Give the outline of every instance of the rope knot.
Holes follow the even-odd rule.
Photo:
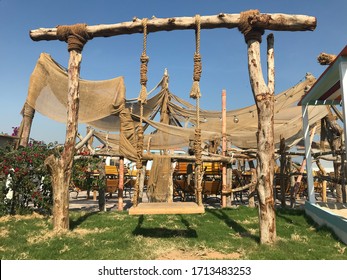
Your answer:
[[[201,97],[201,93],[199,83],[201,77],[202,69],[202,65],[200,51],[200,33],[201,29],[200,22],[200,15],[196,15],[195,18],[196,26],[196,30],[195,34],[196,38],[196,51],[194,54],[194,67],[193,80],[193,84],[190,93],[190,97],[194,99],[200,98]]]
[[[142,159],[143,145],[143,141],[144,137],[143,128],[141,124],[138,126],[137,135],[137,156],[136,167],[138,170],[142,168]]]
[[[201,165],[202,163],[202,156],[201,139],[201,129],[197,128],[196,127],[195,132],[194,147],[196,159],[196,163],[197,165]]]
[[[259,10],[249,10],[240,13],[240,22],[238,28],[241,33],[244,34],[246,42],[253,39],[261,43],[262,39],[261,37],[264,33],[263,29],[253,27],[254,23],[258,21],[259,20],[258,18],[260,14]]]
[[[143,51],[140,58],[141,65],[140,68],[140,80],[141,88],[140,93],[138,99],[141,104],[142,104],[146,103],[147,99],[147,87],[146,89],[148,79],[147,75],[149,58],[146,53],[147,45],[147,18],[142,19],[143,31]],[[142,108],[141,110],[141,120],[142,118]]]
[[[33,119],[35,112],[35,111],[26,101],[23,107],[21,112],[23,117],[25,116],[30,118]]]
[[[194,69],[193,80],[196,81],[200,81],[202,71],[202,67],[201,56],[199,53],[195,53],[194,56]]]
[[[79,23],[81,24],[69,25],[71,26],[65,25],[61,25],[57,26],[57,36],[60,41],[64,41],[68,43],[68,51],[75,50],[81,52],[82,52],[84,45],[86,44],[88,40],[92,39],[92,36],[89,35],[87,31],[87,25],[83,23]]]

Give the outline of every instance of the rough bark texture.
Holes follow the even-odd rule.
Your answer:
[[[303,15],[273,14],[260,14],[252,23],[252,27],[271,30],[292,31],[299,31],[314,30],[316,27],[316,18],[311,16]],[[135,18],[132,21],[114,24],[102,24],[91,26],[87,26],[87,32],[90,37],[108,37],[126,34],[143,33],[143,27],[141,19]],[[151,33],[161,31],[167,31],[191,29],[193,30],[196,28],[195,17],[154,18],[147,20],[147,31]],[[200,19],[201,29],[228,28],[235,28],[239,27],[240,21],[240,14],[231,14],[221,13],[217,15],[201,16]],[[40,28],[35,30],[30,31],[30,38],[35,41],[44,40],[57,40],[57,28]]]
[[[66,133],[64,148],[60,157],[50,156],[44,161],[52,176],[53,200],[53,231],[63,231],[69,229],[69,194],[68,190],[70,182],[76,140],[78,125],[79,97],[79,72],[81,60],[81,53],[71,50],[70,55],[68,71],[69,86],[68,93],[68,105]]]
[[[274,88],[273,37],[268,36],[268,86],[266,85],[263,77],[260,59],[260,44],[257,40],[251,39],[247,41],[248,49],[248,62],[250,81],[254,97],[257,107],[258,118],[257,147],[258,151],[257,156],[257,179],[258,177],[257,187],[259,203],[259,218],[260,240],[261,244],[276,242],[276,231],[275,214],[273,194],[274,162]]]

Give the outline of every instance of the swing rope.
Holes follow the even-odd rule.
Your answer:
[[[143,120],[143,106],[147,101],[147,80],[148,82],[147,73],[148,69],[147,65],[149,60],[149,58],[146,53],[147,49],[147,18],[142,19],[143,31],[143,50],[140,59],[141,64],[140,69],[140,80],[141,88],[138,100],[140,104],[140,122],[137,128],[137,162],[136,160],[137,175],[135,187],[134,191],[133,202],[134,206],[138,206],[140,187],[140,180],[143,166],[142,165],[142,157],[144,142],[144,133],[142,124]]]
[[[138,99],[142,106],[142,104],[143,104],[147,102],[147,82],[148,80],[147,75],[149,58],[146,53],[147,49],[147,18],[143,18],[145,19],[142,19],[143,31],[144,36],[143,37],[143,49],[142,54],[140,58],[141,65],[140,68],[140,81],[141,87],[140,94],[138,98]],[[141,123],[142,123],[143,108],[141,107],[141,113],[140,111]]]
[[[200,24],[200,15],[196,15],[195,18],[196,28],[195,32],[196,46],[196,50],[194,56],[194,67],[193,80],[193,84],[190,93],[190,97],[195,99],[199,97],[201,97],[200,87],[199,86],[199,82],[201,77],[202,69],[201,57],[200,52],[200,33],[201,29]]]
[[[196,186],[196,201],[199,206],[202,205],[202,183],[201,185],[202,177],[201,173],[202,171],[202,155],[201,140],[200,117],[200,99],[201,95],[199,83],[202,71],[202,66],[200,52],[200,33],[201,29],[200,22],[200,14],[195,16],[196,29],[195,33],[196,43],[196,50],[194,56],[194,66],[193,83],[192,88],[190,93],[190,97],[196,99],[196,123],[197,121],[195,132],[194,146],[195,156]]]

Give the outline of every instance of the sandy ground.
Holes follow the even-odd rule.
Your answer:
[[[347,203],[340,203],[328,202],[326,203],[322,202],[318,202],[317,204],[326,211],[330,212],[334,214],[342,217],[342,218],[347,220]]]

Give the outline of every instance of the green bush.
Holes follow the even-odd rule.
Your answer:
[[[50,154],[54,152],[53,144],[46,145],[45,143],[31,140],[27,147],[19,147],[17,150],[10,146],[4,148],[0,148],[0,157],[2,160],[0,163],[0,215],[15,214],[22,214],[29,213],[36,209],[44,212],[50,214],[52,205],[52,193],[51,178],[48,171],[44,165],[44,161]]]

